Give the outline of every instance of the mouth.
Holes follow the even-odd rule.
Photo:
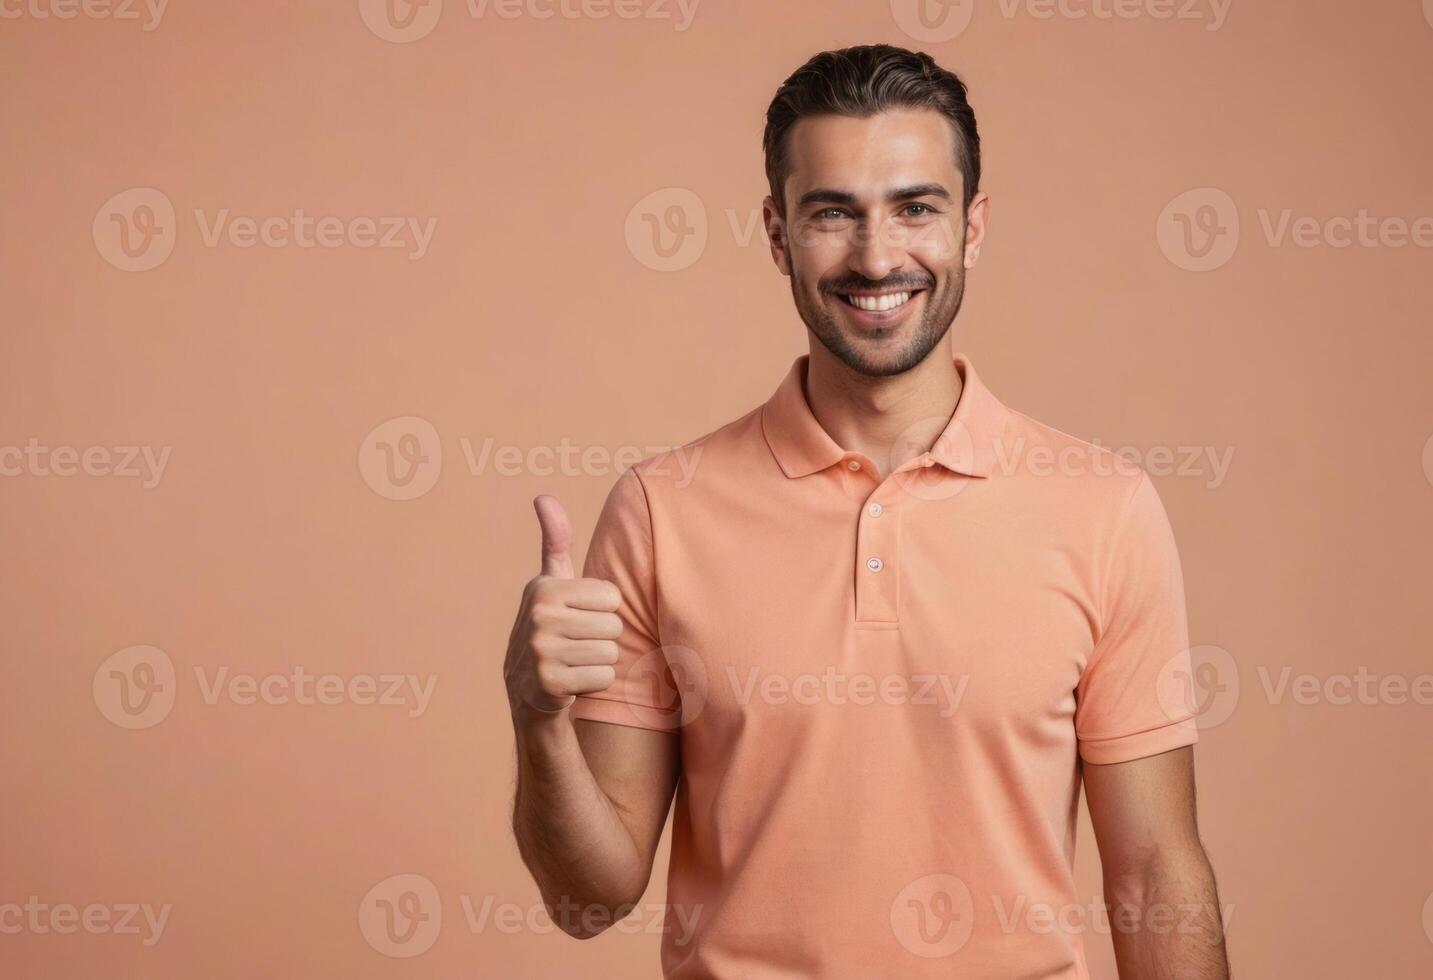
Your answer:
[[[847,293],[838,293],[844,304],[853,314],[855,319],[868,325],[886,325],[902,318],[915,305],[914,301],[927,290],[921,289],[912,289],[874,293],[869,292]]]

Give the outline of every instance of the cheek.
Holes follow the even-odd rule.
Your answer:
[[[908,253],[934,268],[952,265],[962,265],[965,250],[960,226],[952,222],[942,221],[925,225],[913,232],[908,241]]]

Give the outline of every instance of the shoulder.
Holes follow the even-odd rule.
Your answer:
[[[1142,467],[1130,458],[1098,442],[1083,439],[1007,407],[1008,419],[994,449],[994,472],[999,476],[1008,478],[1051,505],[1069,509],[1088,520],[1115,523],[1133,502],[1156,491]]]
[[[760,422],[761,411],[760,406],[713,431],[683,444],[648,456],[637,462],[618,479],[619,485],[630,478],[649,498],[664,496],[673,492],[712,486],[720,480],[739,476],[766,450]]]

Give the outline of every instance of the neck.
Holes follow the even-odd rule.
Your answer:
[[[853,371],[813,338],[804,392],[814,418],[843,450],[864,454],[878,467],[882,476],[929,449],[942,432],[957,406],[963,386],[948,337],[936,345],[922,362],[902,374],[883,377],[869,377]]]

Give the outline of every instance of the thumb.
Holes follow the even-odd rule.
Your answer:
[[[541,530],[542,564],[542,574],[554,577],[570,579],[575,577],[570,552],[573,534],[569,519],[562,505],[554,496],[543,494],[533,500]]]

